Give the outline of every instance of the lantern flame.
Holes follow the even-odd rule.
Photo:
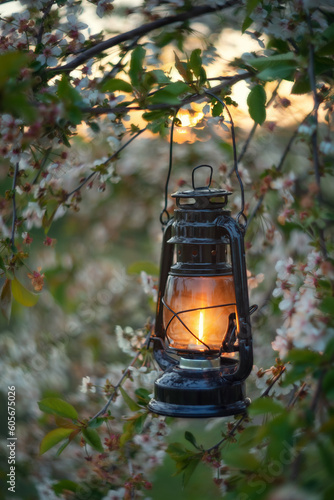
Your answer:
[[[204,319],[204,315],[202,311],[200,311],[199,320],[198,337],[200,341],[203,341],[203,335],[204,335],[203,331]]]

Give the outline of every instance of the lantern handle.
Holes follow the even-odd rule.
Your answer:
[[[193,169],[192,172],[192,186],[194,190],[199,189],[206,189],[210,188],[212,180],[213,174],[213,167],[207,164],[201,164]],[[195,171],[204,167],[206,167],[210,169],[210,175],[208,184],[206,186],[198,187],[195,186]]]

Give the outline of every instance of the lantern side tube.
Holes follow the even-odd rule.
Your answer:
[[[229,236],[230,241],[232,265],[232,270],[234,279],[236,303],[239,346],[239,363],[235,372],[229,375],[224,375],[224,379],[231,381],[244,381],[249,375],[253,366],[253,358],[252,339],[250,319],[248,291],[245,256],[243,232],[237,222],[230,217],[224,216],[218,218],[217,225],[221,230],[222,234]]]

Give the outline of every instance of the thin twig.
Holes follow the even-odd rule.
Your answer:
[[[307,382],[303,382],[303,383],[296,393],[293,396],[292,400],[289,402],[288,407],[289,408],[293,407],[300,396],[301,394],[304,390],[307,384],[305,383]]]
[[[276,375],[272,381],[268,386],[264,392],[262,393],[260,397],[267,397],[270,391],[274,385],[281,377],[285,371],[286,370],[285,366],[282,366],[280,372]]]
[[[327,371],[328,370],[323,370],[320,375],[318,381],[316,388],[311,404],[310,408],[313,413],[315,413],[318,403],[320,398],[323,380]]]
[[[113,390],[107,402],[100,411],[97,412],[89,421],[89,423],[93,421],[101,415],[105,414],[109,406],[113,400],[117,392],[117,391],[122,384],[123,382],[129,374],[129,369],[134,365],[141,353],[141,349],[148,346],[150,337],[151,337],[151,332],[149,332],[146,337],[141,347],[137,352],[133,359],[132,359],[130,363],[124,371],[123,374],[117,384],[115,385]]]
[[[110,156],[102,165],[105,166],[119,155],[130,143],[146,130],[147,127],[144,128],[139,131],[133,136],[117,151]],[[79,185],[79,186],[66,195],[66,199],[67,199],[71,196],[77,192],[91,179],[99,172],[93,172],[87,176]]]
[[[52,147],[49,147],[45,152],[45,156],[44,156],[40,167],[32,183],[33,185],[37,183],[38,179],[44,168],[46,164],[50,154],[52,150]]]
[[[86,50],[69,63],[59,67],[47,69],[47,73],[52,73],[52,78],[54,74],[73,70],[93,57],[119,44],[129,40],[143,36],[152,31],[165,26],[176,23],[186,21],[193,18],[225,9],[230,7],[237,6],[242,2],[239,0],[229,0],[223,5],[207,6],[199,6],[180,14],[161,18],[129,31],[125,33],[122,33],[100,43]]]
[[[290,151],[292,145],[298,134],[298,132],[299,126],[298,126],[290,138],[282,156],[279,163],[275,168],[276,172],[280,172],[282,169],[285,161]],[[248,219],[248,226],[254,218],[260,208],[261,207],[265,197],[265,194],[262,194],[259,198],[257,203],[255,207],[250,215]],[[304,121],[307,117],[303,120]]]
[[[243,414],[240,418],[234,425],[232,428],[223,439],[213,446],[205,451],[210,452],[214,450],[218,450],[219,447],[226,441],[235,434],[236,431],[244,420],[246,419],[247,415],[248,414]],[[280,371],[274,378],[270,384],[266,389],[261,395],[260,398],[268,396],[268,395],[270,391],[274,385],[280,378],[284,372],[286,368],[283,366]]]
[[[12,221],[11,238],[10,238],[12,250],[14,253],[15,239],[15,233],[17,217],[16,200],[16,187],[17,179],[19,171],[19,162],[17,162],[15,167],[12,186],[12,204],[13,210]]]

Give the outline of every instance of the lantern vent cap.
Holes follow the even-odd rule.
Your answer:
[[[211,182],[212,182],[213,168],[209,165],[204,164],[198,166],[193,169],[192,174],[192,189],[188,190],[180,191],[176,192],[171,195],[172,197],[177,199],[177,203],[179,206],[179,200],[183,198],[186,199],[201,199],[205,200],[210,201],[211,199],[224,198],[223,204],[225,205],[227,202],[227,197],[233,193],[224,189],[218,188],[210,188]],[[195,175],[196,170],[207,168],[210,170],[209,179],[206,186],[196,186]]]

